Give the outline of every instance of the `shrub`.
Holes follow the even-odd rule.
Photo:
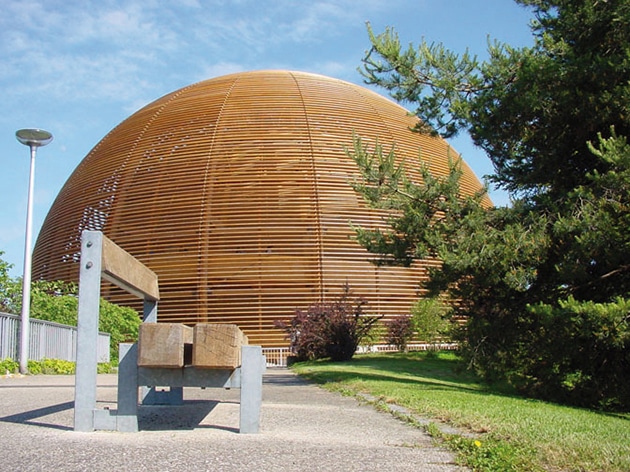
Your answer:
[[[138,338],[139,326],[142,322],[136,311],[131,308],[116,305],[101,298],[100,306],[99,329],[110,334],[110,357],[112,362],[117,363],[119,354],[119,344],[125,342],[135,342]]]
[[[378,321],[379,317],[363,315],[363,308],[366,302],[359,298],[352,300],[349,286],[345,285],[342,293],[337,300],[333,302],[312,304],[306,311],[297,310],[294,318],[288,322],[278,321],[275,325],[285,330],[291,343],[291,350],[298,360],[311,360],[325,358],[329,358],[334,361],[346,361],[352,358],[360,342],[369,332],[374,324]]]
[[[101,363],[97,364],[97,374],[106,374],[115,373],[116,369],[114,367],[111,363]]]
[[[435,343],[448,334],[450,327],[450,323],[449,318],[453,309],[437,298],[425,298],[416,302],[412,308],[412,313],[413,327],[421,341],[429,343]]]
[[[529,307],[533,324],[529,335],[534,344],[520,343],[515,345],[515,363],[509,379],[526,394],[578,406],[627,411],[630,407],[630,385],[627,380],[630,363],[630,300],[619,298],[610,303],[597,303],[590,301],[578,301],[571,297],[566,300],[559,301],[558,305],[537,304]]]
[[[386,340],[388,344],[394,345],[401,351],[407,352],[407,345],[414,333],[414,329],[412,317],[408,315],[402,315],[404,316],[399,316],[391,320],[387,323],[387,335]]]
[[[20,313],[19,307],[21,306],[21,285],[20,280],[10,276],[9,272],[13,265],[1,259],[5,252],[0,251],[0,311],[8,313]]]
[[[40,361],[41,369],[41,373],[48,375],[70,375],[75,373],[76,369],[76,363],[69,361],[62,360],[58,359],[43,359]]]
[[[1,361],[0,362],[0,375],[11,374],[17,373],[19,369],[19,363],[16,361],[8,358]]]
[[[31,287],[31,317],[37,319],[49,321],[71,326],[77,326],[78,303],[77,292],[77,285],[72,283],[67,283],[59,281],[54,282],[40,281],[35,281]]]
[[[29,374],[36,375],[42,374],[43,368],[42,370],[42,365],[40,361],[30,360],[28,360],[27,366]]]
[[[58,281],[54,282],[38,281],[33,284],[31,307],[31,316],[36,319],[50,321],[72,326],[77,326],[78,308],[77,285]],[[139,327],[141,320],[136,311],[128,307],[122,307],[101,299],[99,314],[99,330],[110,334],[110,359],[115,363],[118,359],[118,343],[137,340]]]
[[[58,359],[44,359],[40,360],[28,360],[28,370],[30,375],[71,375],[76,373],[76,364],[75,362]],[[0,371],[3,375],[7,373],[16,375],[19,371],[19,363],[11,359],[5,359],[0,362]],[[98,363],[97,370],[97,374],[106,374],[116,372],[111,363]]]

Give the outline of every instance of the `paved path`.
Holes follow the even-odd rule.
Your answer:
[[[463,471],[454,465],[451,453],[433,445],[431,439],[421,431],[371,407],[305,382],[286,369],[269,369],[264,377],[261,433],[251,435],[238,434],[239,390],[185,388],[186,405],[178,407],[140,407],[138,433],[97,432],[80,434],[73,431],[74,376],[39,376],[0,378],[0,470],[5,471],[177,471],[379,471]],[[98,375],[98,407],[116,407],[116,375]]]

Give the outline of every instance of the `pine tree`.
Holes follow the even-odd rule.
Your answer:
[[[469,321],[461,336],[466,356],[487,378],[505,377],[530,394],[577,403],[614,408],[630,404],[630,400],[609,369],[626,374],[630,366],[630,316],[623,311],[630,293],[630,148],[625,137],[630,134],[630,2],[626,0],[519,0],[534,11],[534,47],[516,49],[496,42],[489,44],[489,59],[483,63],[466,53],[459,56],[440,45],[424,43],[404,50],[393,28],[377,35],[368,27],[372,48],[363,60],[362,70],[367,82],[386,88],[394,98],[413,106],[422,123],[417,132],[439,133],[446,138],[464,130],[487,153],[495,168],[490,180],[511,193],[514,203],[508,208],[484,209],[479,196],[462,199],[458,192],[459,169],[454,161],[450,176],[438,180],[425,171],[422,183],[410,183],[392,154],[380,149],[368,150],[357,140],[352,155],[363,170],[363,180],[354,185],[370,204],[392,210],[391,232],[357,228],[358,241],[386,263],[410,264],[413,260],[436,256],[443,264],[432,272],[428,288],[457,300],[458,314],[466,315]],[[597,362],[586,362],[582,351],[586,348]],[[603,323],[591,323],[594,313]]]

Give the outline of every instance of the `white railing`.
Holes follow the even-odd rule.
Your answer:
[[[455,350],[459,347],[457,343],[450,343],[443,342],[439,343],[415,343],[407,345],[407,351],[427,351],[450,350]],[[398,352],[399,350],[397,346],[388,344],[376,344],[378,345],[366,346],[359,346],[357,352],[361,353],[376,352]]]
[[[266,359],[266,367],[286,367],[287,363],[287,358],[290,354],[290,349],[287,347],[263,347],[262,352]]]
[[[30,319],[30,345],[28,358],[32,360],[51,359],[58,359],[76,362],[76,348],[77,328],[52,322],[33,319]],[[18,338],[20,320],[19,316],[4,313],[0,313],[0,360],[8,358],[17,360]],[[99,333],[97,345],[97,352],[98,362],[110,362],[110,335],[105,333]]]

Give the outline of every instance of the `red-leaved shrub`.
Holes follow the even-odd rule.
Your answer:
[[[337,300],[331,302],[317,303],[310,306],[305,311],[297,310],[294,318],[287,322],[277,321],[274,325],[286,331],[291,343],[291,350],[298,360],[309,360],[325,358],[329,358],[334,361],[346,361],[352,358],[362,338],[367,334],[380,317],[364,315],[363,308],[367,301],[361,298],[353,299],[348,285],[345,285],[342,293]]]

